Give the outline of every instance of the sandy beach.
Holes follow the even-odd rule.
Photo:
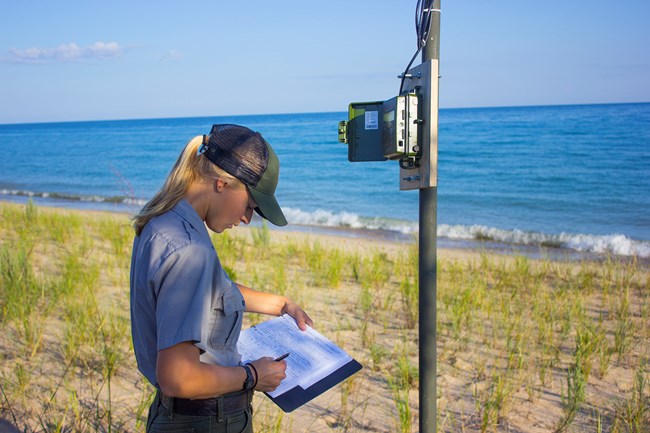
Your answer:
[[[650,272],[647,263],[603,257],[599,260],[552,260],[475,249],[439,248],[437,284],[437,427],[439,432],[470,432],[493,431],[532,433],[554,431],[642,432],[650,426]],[[103,431],[142,432],[153,390],[137,371],[130,341],[128,278],[132,232],[127,214],[0,203],[0,304],[2,308],[0,431]],[[261,393],[254,399],[255,432],[416,432],[418,428],[417,244],[412,240],[394,240],[357,233],[327,232],[307,228],[275,230],[259,227],[243,227],[212,237],[224,265],[234,280],[257,289],[285,294],[303,305],[314,320],[316,329],[341,346],[364,366],[361,372],[292,413],[283,413]],[[252,313],[245,319],[245,328],[265,319]]]

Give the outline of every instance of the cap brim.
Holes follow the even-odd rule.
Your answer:
[[[256,212],[261,216],[277,226],[283,226],[287,225],[287,221],[275,197],[271,195],[261,192],[249,186],[248,189],[257,204]]]

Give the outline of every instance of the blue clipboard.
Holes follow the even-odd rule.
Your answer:
[[[290,412],[310,401],[338,384],[362,369],[362,365],[353,358],[352,360],[331,374],[322,379],[306,389],[297,386],[286,392],[273,398],[265,393],[271,400],[285,412]]]

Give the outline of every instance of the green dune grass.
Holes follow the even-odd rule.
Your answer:
[[[547,431],[644,432],[650,424],[650,273],[646,264],[612,258],[587,262],[563,262],[477,252],[440,251],[437,288],[438,432]],[[31,205],[0,204],[0,417],[22,432],[142,432],[153,390],[138,373],[131,345],[128,283],[132,232],[127,215],[42,208]],[[365,366],[363,370],[332,390],[291,414],[283,413],[261,394],[254,398],[256,432],[350,431],[411,432],[418,430],[417,300],[418,296],[417,246],[273,231],[264,225],[211,236],[224,266],[234,279],[257,289],[285,294],[303,305],[315,321],[316,328],[343,347]],[[245,327],[265,319],[260,315],[248,315]]]

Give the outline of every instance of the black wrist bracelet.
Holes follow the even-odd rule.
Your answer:
[[[248,365],[254,370],[255,374],[255,379],[254,383],[253,388],[254,389],[258,383],[259,376],[257,371],[254,365],[250,363],[245,364]]]
[[[255,381],[251,369],[250,369],[248,364],[244,365],[238,365],[241,367],[245,370],[246,374],[246,378],[243,384],[242,390],[246,391],[251,390],[253,389],[255,385]]]

